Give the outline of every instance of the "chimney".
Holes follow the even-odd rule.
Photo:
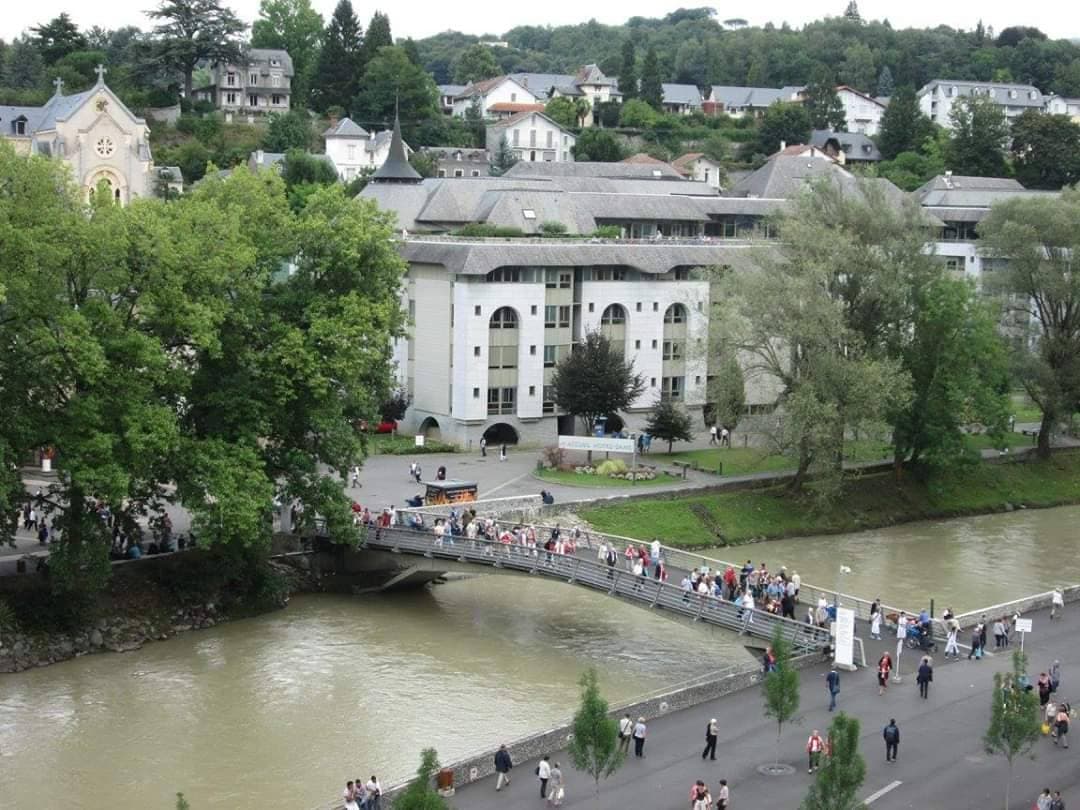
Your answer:
[[[785,150],[787,145],[785,140],[781,140],[779,146],[779,151],[782,151],[781,152]]]
[[[264,158],[264,152],[261,148],[255,151],[256,168],[261,168],[263,164]]]
[[[953,174],[951,170],[946,170],[944,173],[944,182],[946,189],[953,189],[952,177],[952,173]]]

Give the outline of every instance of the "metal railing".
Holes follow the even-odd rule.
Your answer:
[[[828,629],[795,621],[758,609],[748,609],[714,596],[694,593],[655,579],[639,575],[580,556],[562,555],[529,546],[505,544],[484,539],[444,538],[440,543],[432,533],[408,529],[372,529],[365,532],[364,546],[370,548],[505,569],[562,580],[653,608],[660,608],[668,613],[761,639],[770,640],[776,628],[801,652],[820,650],[830,642]]]

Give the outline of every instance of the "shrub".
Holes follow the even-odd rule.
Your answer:
[[[556,236],[565,234],[567,231],[567,227],[564,223],[556,221],[547,221],[541,224],[540,229],[541,233],[545,236]]]
[[[542,462],[544,467],[550,469],[557,469],[562,467],[565,462],[564,455],[564,451],[560,448],[556,446],[549,446],[542,449]]]
[[[18,622],[14,611],[6,601],[0,601],[0,633],[14,632],[17,628]]]
[[[618,459],[610,459],[602,462],[596,467],[596,473],[601,476],[606,477],[625,473],[628,469],[625,461]]]
[[[496,226],[484,223],[471,223],[453,232],[453,235],[468,237],[521,237],[525,235],[521,229],[514,227]]]
[[[595,238],[612,239],[617,239],[622,237],[622,228],[617,225],[604,225],[598,227],[592,232],[591,236]]]

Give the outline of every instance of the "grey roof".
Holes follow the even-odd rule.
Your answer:
[[[417,229],[416,219],[429,199],[432,180],[425,180],[422,184],[410,183],[406,184],[400,183],[367,184],[358,196],[359,199],[366,199],[374,201],[380,209],[396,213],[398,227],[412,231]]]
[[[0,106],[0,132],[10,135],[11,129],[10,123],[21,116],[27,119],[27,135],[55,129],[57,122],[66,120],[80,108],[89,99],[98,92],[104,91],[109,95],[111,103],[115,104],[139,124],[145,124],[145,120],[137,116],[102,82],[82,92],[68,95],[54,94],[42,107]]]
[[[12,122],[23,117],[26,121],[25,131],[28,136],[37,130],[40,122],[44,116],[44,107],[32,107],[0,105],[0,134],[9,135],[13,133]]]
[[[256,150],[249,154],[248,167],[255,170],[259,169],[272,168],[277,167],[285,161],[286,153],[269,152],[260,150]],[[315,153],[307,152],[309,157],[329,163],[333,165],[332,161],[328,155],[320,153]]]
[[[538,110],[518,112],[507,118],[487,125],[487,129],[492,130],[505,128],[521,122],[533,116],[539,116],[544,119],[563,132],[568,134],[573,135],[571,131]]]
[[[1034,85],[996,82],[986,82],[959,80],[947,80],[937,79],[929,82],[917,92],[919,97],[933,92],[936,88],[941,87],[945,93],[954,86],[957,90],[957,96],[985,95],[1001,105],[1043,108],[1044,104],[1043,94]],[[1015,97],[1010,97],[1011,92],[1015,93]]]
[[[816,158],[778,153],[772,157],[761,167],[731,187],[730,196],[737,196],[782,199],[790,198],[803,188],[808,181],[835,173],[852,176],[831,159]]]
[[[662,83],[663,94],[662,99],[663,103],[678,104],[685,104],[697,108],[701,107],[703,100],[700,90],[697,86],[693,85],[668,83]]]
[[[582,67],[574,78],[574,84],[583,84],[609,86],[617,86],[617,80],[606,76],[596,64],[590,64]]]
[[[1018,190],[973,190],[935,191],[921,197],[921,204],[930,209],[945,209],[974,208],[989,209],[994,203],[1019,197],[1035,197],[1056,196],[1059,192],[1049,191],[1036,191],[1024,189]]]
[[[271,60],[278,60],[281,64],[283,74],[289,77],[294,76],[294,70],[292,60],[290,56],[285,50],[279,49],[249,48],[247,52],[248,64],[260,66],[264,64],[269,67]]]
[[[372,152],[380,151],[388,142],[392,142],[394,133],[390,130],[383,130],[378,132],[369,134],[365,140],[364,147],[365,151]],[[406,152],[406,156],[411,149],[408,145],[403,143]]]
[[[437,85],[441,96],[449,96],[453,97],[459,95],[466,89],[467,85],[447,84],[443,85]]]
[[[810,145],[824,149],[829,140],[836,140],[848,160],[861,161],[879,161],[883,159],[873,139],[862,133],[837,132],[828,130],[813,130],[811,134]]]
[[[157,166],[156,169],[159,178],[168,180],[172,182],[182,183],[183,181],[182,170],[177,166]]]
[[[650,274],[662,274],[679,267],[705,267],[732,264],[740,258],[750,259],[750,245],[703,242],[699,244],[675,243],[643,243],[593,242],[546,240],[541,242],[516,240],[490,241],[446,240],[415,238],[402,243],[401,252],[405,259],[412,262],[442,265],[450,272],[469,275],[485,275],[495,269],[507,266],[607,266],[629,267]]]
[[[736,107],[748,107],[765,108],[777,101],[786,101],[791,100],[793,96],[803,89],[801,86],[786,86],[782,88],[773,88],[715,85],[711,87],[710,100],[723,103],[725,108]]]
[[[442,161],[456,162],[460,153],[461,162],[488,162],[488,153],[486,149],[482,148],[442,147],[429,146],[423,147],[421,151],[435,159]]]
[[[519,161],[507,172],[505,176],[522,177],[564,177],[591,178],[635,178],[640,179],[657,178],[655,172],[659,171],[662,178],[682,180],[681,175],[667,164],[639,164],[596,162],[537,162]]]
[[[422,179],[419,173],[409,164],[400,131],[400,121],[396,111],[389,152],[386,160],[376,171],[372,177],[372,182],[379,183],[419,183]]]
[[[567,74],[533,73],[524,72],[511,74],[510,77],[534,94],[539,99],[546,99],[551,87],[565,88],[568,94],[579,94],[581,91],[574,91],[575,85],[575,77]]]
[[[329,128],[323,133],[324,137],[351,138],[365,138],[369,136],[368,131],[354,122],[350,118],[346,117],[338,121],[337,124]]]

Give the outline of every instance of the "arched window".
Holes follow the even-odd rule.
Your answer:
[[[489,325],[491,329],[516,329],[518,326],[518,320],[516,312],[511,307],[502,307],[495,311],[490,319]]]
[[[602,314],[601,319],[601,325],[623,325],[626,321],[626,312],[625,308],[617,304],[612,304],[607,307]]]
[[[618,304],[610,304],[602,313],[600,323],[600,333],[607,338],[613,349],[621,355],[625,355],[627,311],[623,306]]]
[[[664,319],[664,324],[684,324],[687,320],[687,311],[684,305],[678,303],[670,305],[665,312]]]
[[[488,357],[488,414],[513,414],[516,409],[518,374],[518,315],[512,307],[501,307],[491,315],[489,322]]]

